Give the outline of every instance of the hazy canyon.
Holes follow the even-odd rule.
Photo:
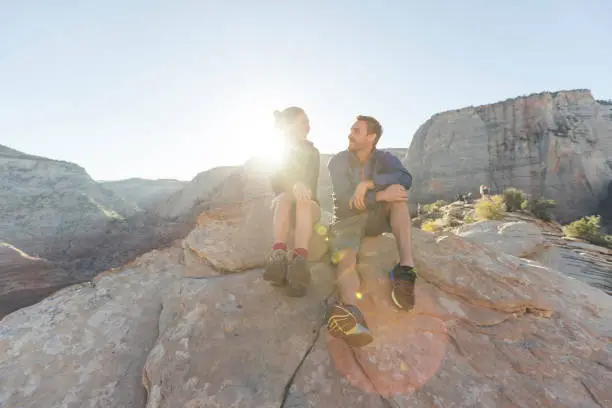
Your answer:
[[[313,284],[306,298],[290,299],[261,280],[261,265],[271,240],[271,195],[264,168],[255,158],[241,166],[213,168],[188,181],[136,179],[96,182],[79,165],[26,154],[0,145],[0,402],[3,407],[339,407],[459,407],[612,406],[612,299],[588,279],[573,279],[568,276],[585,276],[596,262],[600,274],[612,273],[612,251],[582,243],[568,244],[550,232],[556,227],[522,218],[466,225],[454,233],[429,233],[414,229],[414,247],[419,273],[416,311],[407,314],[395,311],[389,302],[386,272],[396,260],[394,239],[388,235],[366,240],[360,255],[365,298],[364,311],[377,339],[372,345],[355,351],[327,335],[321,318],[326,303],[333,299],[333,271],[326,259],[327,243],[316,233],[312,243]],[[587,90],[538,94],[435,115],[418,129],[408,149],[391,149],[415,176],[411,204],[454,198],[459,191],[477,194],[480,183],[498,190],[511,186],[557,201],[556,219],[565,222],[590,213],[610,211],[612,172],[612,104],[595,100]],[[331,211],[331,188],[326,166],[329,155],[322,155],[319,188],[323,209]]]

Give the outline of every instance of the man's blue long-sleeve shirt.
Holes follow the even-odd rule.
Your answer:
[[[365,201],[367,211],[376,207],[377,203],[375,197],[376,192],[383,190],[389,186],[395,184],[403,185],[408,191],[412,184],[412,176],[395,155],[375,148],[365,165],[361,163],[354,153],[345,150],[333,156],[328,163],[328,168],[332,181],[335,219],[342,219],[358,214],[364,210],[350,208],[349,204],[357,186],[360,182],[371,179],[376,187],[372,190],[368,191]]]

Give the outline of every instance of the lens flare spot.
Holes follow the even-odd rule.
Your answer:
[[[316,232],[320,235],[327,235],[327,227],[323,225],[317,225],[316,230]]]

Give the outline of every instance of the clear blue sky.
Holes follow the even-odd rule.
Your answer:
[[[376,115],[385,127],[381,147],[408,147],[416,128],[436,112],[495,101],[534,92],[589,87],[598,99],[612,99],[612,2],[607,0],[435,1],[282,0],[236,1],[229,0],[155,1],[151,0],[67,1],[4,1],[0,1],[0,143],[28,153],[75,162],[86,168],[93,178],[106,180],[133,177],[191,179],[198,172],[219,165],[238,164],[274,143],[271,111],[293,104],[305,107],[312,120],[311,138],[323,153],[344,150],[349,126],[357,113]]]

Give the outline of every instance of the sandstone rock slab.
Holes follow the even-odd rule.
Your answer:
[[[197,226],[183,241],[188,277],[209,276],[221,273],[238,272],[263,266],[265,259],[273,244],[273,214],[271,197],[264,197],[225,207],[216,211],[206,212],[200,215]],[[313,234],[309,244],[309,261],[315,262],[321,259],[328,251],[327,234],[327,226],[319,222],[314,228]]]
[[[512,222],[490,221],[480,221],[480,222],[464,225],[458,228],[455,233],[459,236],[483,245],[493,250],[500,252],[505,252],[518,257],[524,257],[539,251],[544,247],[545,240],[539,228],[531,223],[522,221]]]
[[[107,406],[128,407],[145,405],[140,380],[146,388],[146,407],[316,407],[323,406],[384,407],[464,407],[609,406],[612,402],[612,392],[607,385],[612,381],[612,299],[601,291],[533,261],[491,249],[448,233],[433,234],[414,230],[414,248],[418,272],[415,310],[409,313],[396,310],[390,302],[388,272],[397,260],[394,238],[388,235],[364,240],[358,270],[363,281],[360,304],[376,340],[362,349],[352,349],[329,335],[323,326],[323,313],[336,271],[322,262],[313,268],[313,284],[305,298],[291,298],[262,280],[260,270],[196,280],[182,278],[181,248],[153,252],[120,270],[101,274],[93,288],[82,286],[68,288],[30,308],[13,313],[0,322],[0,406]]]
[[[198,218],[198,227],[191,232],[184,240],[184,246],[196,254],[201,258],[206,260],[217,270],[223,272],[241,271],[263,265],[265,255],[272,245],[272,215],[271,200],[263,199],[234,205],[214,212],[204,213]]]
[[[160,319],[160,337],[149,355],[144,370],[143,380],[148,393],[147,408],[155,408],[181,406],[188,407],[279,407],[283,401],[286,387],[296,369],[315,341],[324,314],[324,300],[329,295],[332,277],[325,268],[313,268],[313,284],[304,298],[288,298],[282,291],[267,284],[261,277],[262,271],[256,270],[245,273],[195,281],[186,280],[177,284],[164,300],[164,311]]]
[[[574,281],[537,263],[505,254],[499,255],[455,237],[428,234],[415,230],[415,254],[420,277],[416,287],[417,305],[414,312],[405,313],[394,310],[390,304],[387,272],[396,260],[392,237],[381,237],[366,240],[362,250],[360,271],[364,285],[364,296],[361,307],[376,337],[374,342],[362,349],[352,349],[329,335],[326,344],[319,340],[298,372],[288,399],[300,407],[341,406],[344,401],[350,401],[351,406],[448,407],[482,406],[487,407],[583,406],[588,407],[608,406],[612,401],[612,392],[605,387],[612,377],[612,349],[608,346],[611,339],[612,300],[600,291],[581,282]],[[469,290],[469,285],[490,288],[489,302],[485,302],[480,290]],[[526,297],[525,286],[544,292],[540,297]],[[509,307],[508,299],[513,296],[524,308]],[[468,266],[481,281],[472,280],[464,267]],[[480,264],[467,260],[476,257],[489,258]],[[347,382],[352,386],[351,391],[341,392]],[[507,274],[514,268],[516,280]],[[446,252],[454,261],[446,259]]]
[[[12,313],[0,321],[0,407],[47,407],[51,408],[106,407],[128,408],[145,406],[145,397],[140,380],[142,366],[158,335],[158,318],[161,307],[161,294],[171,280],[180,275],[179,248],[149,253],[137,260],[128,268],[118,271],[110,271],[99,276],[93,284],[79,284],[64,289],[34,305]]]

